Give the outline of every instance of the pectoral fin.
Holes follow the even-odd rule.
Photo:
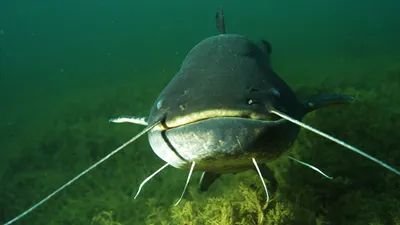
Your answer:
[[[210,172],[203,172],[203,173],[200,179],[199,186],[200,191],[204,192],[208,190],[209,188],[214,182],[217,178],[221,176],[221,174],[214,173]]]
[[[340,104],[351,102],[354,98],[355,97],[345,95],[331,94],[324,94],[320,95],[316,95],[308,97],[303,103],[305,110],[306,113],[316,110],[320,108],[326,107],[331,105]]]

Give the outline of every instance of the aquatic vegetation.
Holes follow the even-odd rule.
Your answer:
[[[121,225],[121,223],[117,222],[114,217],[114,215],[112,211],[102,211],[102,212],[92,218],[92,222],[91,225]]]
[[[257,225],[266,224],[270,225],[281,224],[289,224],[294,221],[294,215],[288,202],[278,202],[274,200],[267,203],[265,197],[263,187],[249,188],[248,184],[240,182],[237,188],[233,190],[227,190],[227,193],[216,197],[205,198],[200,195],[195,188],[191,188],[190,193],[192,200],[190,201],[184,200],[181,205],[171,207],[171,213],[162,217],[155,217],[155,215],[159,215],[160,207],[157,207],[157,200],[153,199],[149,200],[150,204],[154,211],[149,216],[147,220],[147,224],[160,224],[164,221],[173,221],[173,224],[195,224],[226,225],[231,224],[246,225],[253,224]],[[272,205],[271,209],[266,208],[268,205]],[[254,176],[254,182],[258,178]]]

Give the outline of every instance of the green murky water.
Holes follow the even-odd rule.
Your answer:
[[[272,44],[272,62],[277,73],[301,96],[323,92],[334,92],[353,95],[357,98],[352,104],[324,109],[308,115],[304,121],[358,147],[395,167],[400,169],[400,135],[399,129],[400,107],[400,4],[396,1],[288,1],[284,2],[270,1],[102,1],[0,1],[0,155],[0,222],[6,222],[49,194],[61,185],[140,131],[142,127],[136,125],[107,123],[110,117],[125,115],[146,116],[159,92],[178,70],[184,57],[193,46],[206,37],[217,34],[214,20],[216,11],[221,4],[224,8],[228,33],[238,33],[254,39],[265,38]],[[400,224],[400,178],[358,155],[306,131],[302,131],[290,153],[316,166],[335,178],[329,181],[313,171],[282,158],[271,164],[279,183],[279,188],[272,193],[273,201],[267,204],[259,178],[251,171],[235,175],[225,175],[213,185],[207,193],[198,193],[196,189],[200,173],[195,173],[184,200],[177,207],[172,206],[180,195],[187,177],[187,171],[168,168],[149,182],[135,201],[131,200],[140,183],[164,163],[152,152],[146,138],[142,138],[119,153],[25,217],[14,224],[93,224],[97,225],[124,224],[361,224]]]

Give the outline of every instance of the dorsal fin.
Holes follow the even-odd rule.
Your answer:
[[[272,49],[272,48],[271,44],[267,41],[263,39],[260,39],[257,43],[257,45],[264,54],[267,60],[269,65],[271,64],[270,56]]]
[[[265,54],[270,55],[272,51],[272,47],[270,43],[267,41],[263,39],[260,39],[258,43],[257,43],[259,47]]]
[[[222,7],[220,7],[216,14],[216,26],[220,34],[226,34],[226,32],[224,18]]]

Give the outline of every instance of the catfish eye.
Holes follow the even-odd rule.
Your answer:
[[[254,99],[248,98],[247,100],[246,98],[246,103],[249,105],[259,104],[262,102],[256,99]]]
[[[157,102],[157,106],[156,104],[157,109],[161,109],[161,108],[163,104],[163,100],[161,100]]]
[[[270,90],[273,95],[277,97],[280,97],[280,92],[275,88],[271,88]]]

